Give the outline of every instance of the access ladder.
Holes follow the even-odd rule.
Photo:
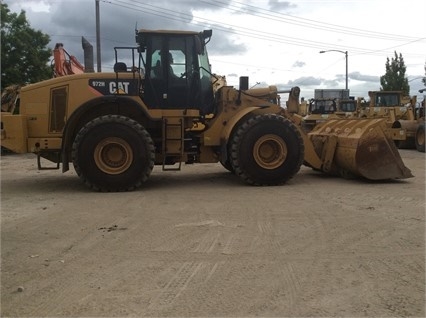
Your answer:
[[[165,171],[177,171],[181,170],[181,165],[184,152],[184,122],[182,117],[163,117],[162,150],[163,159],[162,170]],[[166,167],[168,157],[169,158],[174,158],[179,161],[177,166]]]

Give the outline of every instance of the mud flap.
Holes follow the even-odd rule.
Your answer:
[[[371,180],[401,179],[413,177],[410,170],[405,166],[395,145],[390,135],[386,133],[386,124],[385,119],[338,119],[334,120],[329,120],[315,127],[313,131],[309,134],[309,138],[312,142],[318,154],[328,154],[326,157],[322,156],[323,160],[326,158],[331,158],[330,150],[325,149],[330,144],[335,148],[334,152],[333,161],[331,165],[327,160],[323,161],[323,166],[322,171],[328,173],[341,174],[342,171],[348,174],[365,178]],[[337,144],[327,142],[328,139],[335,139],[337,136]]]

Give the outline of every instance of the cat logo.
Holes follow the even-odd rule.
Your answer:
[[[129,94],[129,88],[130,82],[113,82],[113,81],[109,83],[109,90],[110,94]]]
[[[139,89],[138,91],[139,84],[138,80],[134,79],[130,79],[125,81],[123,80],[117,81],[119,80],[91,79],[89,81],[89,85],[97,94],[104,95],[124,95],[137,96],[139,93]]]

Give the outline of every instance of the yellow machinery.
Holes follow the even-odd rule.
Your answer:
[[[296,87],[290,91],[286,110],[280,106],[279,92],[276,87],[248,89],[248,78],[241,77],[239,90],[226,85],[226,79],[211,73],[206,46],[212,34],[211,30],[200,32],[138,30],[136,34],[137,47],[115,49],[116,61],[113,73],[85,73],[54,78],[21,88],[19,114],[3,112],[1,120],[1,146],[18,153],[33,152],[37,154],[39,169],[60,169],[66,173],[71,162],[78,175],[87,186],[97,191],[123,191],[135,189],[148,179],[154,165],[161,165],[164,170],[180,170],[182,163],[207,163],[218,162],[251,185],[276,185],[284,183],[298,172],[302,163],[327,173],[359,176],[374,180],[412,177],[411,173],[404,165],[391,139],[383,131],[383,120],[326,121],[307,134],[301,127],[302,117],[298,115],[300,89]],[[130,53],[127,60],[119,58],[124,51]],[[54,165],[44,166],[46,158]]]
[[[19,102],[20,86],[18,85],[12,85],[5,88],[1,95],[1,111],[3,112],[7,112],[17,114],[19,113]]]
[[[317,154],[321,154],[324,159],[322,165],[322,170],[327,169],[327,172],[334,172],[344,176],[358,175],[371,180],[378,180],[387,179],[390,175],[399,176],[409,176],[410,172],[403,164],[398,152],[390,138],[385,136],[386,126],[384,119],[363,120],[357,119],[331,119],[324,124],[317,127],[309,136],[313,144]],[[334,151],[325,142],[333,145],[336,143]],[[328,152],[333,152],[329,156]],[[376,164],[380,162],[380,166]]]
[[[314,98],[309,100],[309,104],[303,101],[301,102],[298,114],[304,116],[304,119],[302,123],[302,126],[306,132],[310,132],[316,125],[329,119],[357,117],[357,101],[350,99],[328,98]]]
[[[377,118],[382,117],[386,118],[389,125],[394,132],[393,136],[398,148],[416,148],[418,151],[425,152],[425,111],[424,102],[421,107],[417,107],[417,99],[415,95],[413,98],[404,95],[402,91],[369,91],[370,101],[368,105],[360,108],[360,117]]]
[[[357,111],[359,102],[357,101],[359,100],[351,99],[342,99],[337,102],[337,113],[344,115],[344,117],[353,117],[353,116]]]

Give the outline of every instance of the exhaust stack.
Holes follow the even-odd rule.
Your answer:
[[[93,73],[94,71],[94,64],[93,47],[88,40],[83,37],[82,38],[82,45],[84,52],[84,57],[85,73]]]

